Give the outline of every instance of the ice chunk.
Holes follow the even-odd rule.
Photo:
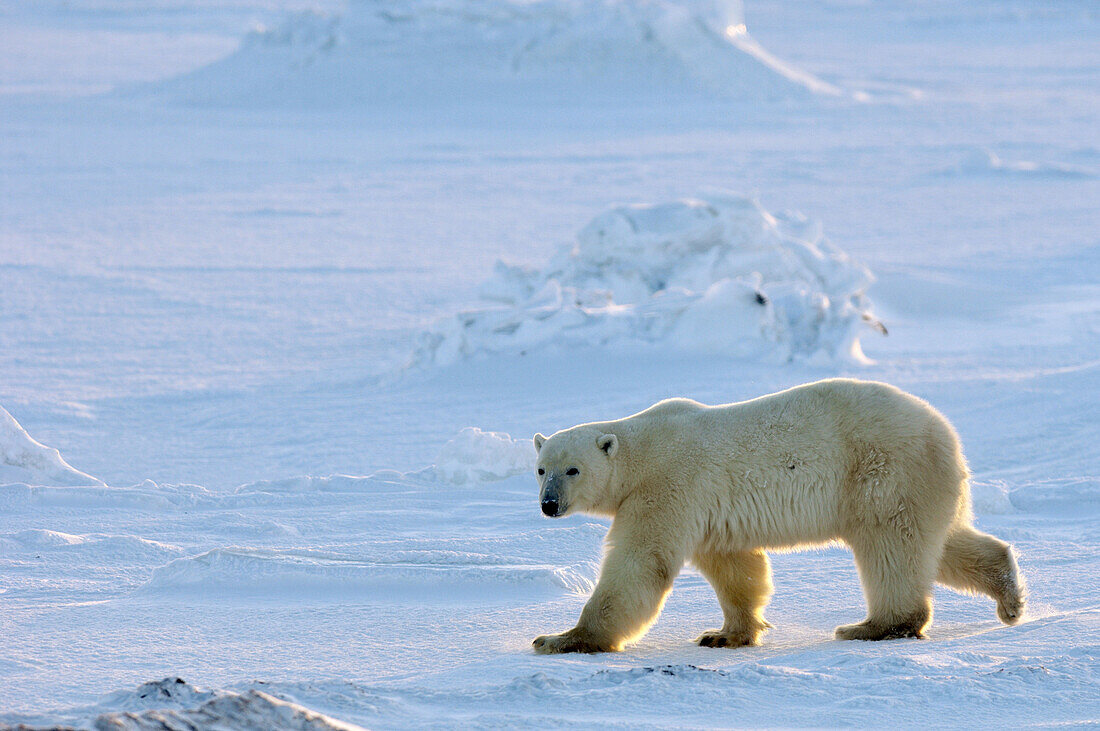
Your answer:
[[[70,466],[61,456],[58,450],[44,445],[34,440],[4,408],[0,407],[0,483],[20,482],[31,485],[90,485],[105,486],[102,481]]]
[[[493,277],[480,289],[487,307],[444,319],[419,337],[412,365],[447,365],[468,357],[498,353],[521,353],[547,345],[590,346],[625,340],[668,343],[682,351],[715,353],[744,358],[862,360],[858,334],[870,325],[883,329],[872,314],[865,291],[874,279],[868,270],[824,239],[819,227],[798,214],[771,215],[753,199],[719,193],[702,199],[619,207],[598,216],[579,232],[576,242],[559,250],[542,269],[497,264]]]
[[[498,480],[533,470],[535,459],[534,445],[528,440],[514,440],[506,433],[483,431],[476,427],[466,427],[445,444],[437,458],[434,470],[438,478],[457,485]]]

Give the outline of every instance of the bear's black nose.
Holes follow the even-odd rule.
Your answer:
[[[541,501],[541,508],[544,515],[552,517],[557,517],[559,506],[557,500],[548,500]]]

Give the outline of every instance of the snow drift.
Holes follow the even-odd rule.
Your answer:
[[[198,556],[177,559],[155,570],[140,592],[144,595],[184,592],[202,596],[222,596],[227,593],[274,596],[309,596],[314,600],[326,595],[336,598],[355,595],[387,602],[413,598],[448,602],[482,598],[488,591],[501,598],[510,593],[526,598],[534,592],[585,594],[594,588],[595,564],[589,561],[566,567],[537,563],[524,556],[505,556],[459,550],[406,549],[393,552],[335,553],[309,549],[268,549],[228,547],[211,550]]]
[[[262,480],[239,485],[234,492],[237,496],[262,495],[298,495],[316,493],[344,494],[367,493],[393,484],[386,478],[403,477],[401,473],[383,471],[376,475],[360,476],[346,475],[312,476],[298,476],[274,480]]]
[[[218,507],[226,505],[224,501],[203,487],[189,484],[160,485],[150,479],[137,485],[126,487],[108,487],[100,483],[74,487],[43,485],[30,485],[23,483],[0,484],[0,510],[12,512],[46,509],[119,509],[149,511],[183,510],[202,507]]]
[[[868,270],[824,239],[819,229],[799,215],[772,215],[750,198],[716,194],[705,199],[620,207],[598,216],[579,233],[575,244],[563,248],[540,269],[498,263],[493,277],[481,287],[486,306],[445,319],[419,336],[411,365],[446,365],[477,355],[526,352],[545,346],[594,346],[622,340],[664,343],[676,349],[748,358],[863,359],[858,334],[869,325],[885,330],[872,315],[865,291],[874,279]]]
[[[79,554],[87,558],[103,557],[112,560],[143,560],[164,558],[180,554],[182,549],[174,545],[130,535],[115,535],[99,534],[77,535],[44,529],[27,529],[11,533],[0,533],[0,550],[9,557],[29,554],[40,556],[46,553]]]
[[[0,484],[18,482],[30,485],[90,485],[105,486],[102,481],[70,466],[61,456],[58,450],[44,445],[34,440],[4,408],[0,407]]]
[[[1059,162],[1005,159],[990,149],[984,147],[971,150],[961,157],[959,161],[939,173],[945,177],[988,177],[1027,180],[1041,179],[1070,181],[1075,180],[1094,180],[1100,177],[1100,173],[1087,167]]]
[[[193,104],[316,107],[354,105],[391,108],[505,105],[619,103],[630,100],[663,100],[673,97],[766,100],[837,94],[838,89],[769,55],[747,33],[738,0],[423,0],[407,3],[354,0],[335,17],[308,11],[294,15],[277,27],[255,29],[231,56],[188,75],[152,87],[154,93]]]

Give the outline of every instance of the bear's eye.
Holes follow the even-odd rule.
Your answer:
[[[542,468],[538,468],[537,473],[539,475],[543,475],[545,474],[545,470]]]
[[[573,476],[579,474],[579,469],[575,468],[577,467],[572,467],[567,470],[566,475]]]

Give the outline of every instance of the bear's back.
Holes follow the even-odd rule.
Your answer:
[[[655,404],[637,415],[658,416],[672,416],[698,413],[711,407],[694,400],[687,398],[678,397],[663,400]]]

